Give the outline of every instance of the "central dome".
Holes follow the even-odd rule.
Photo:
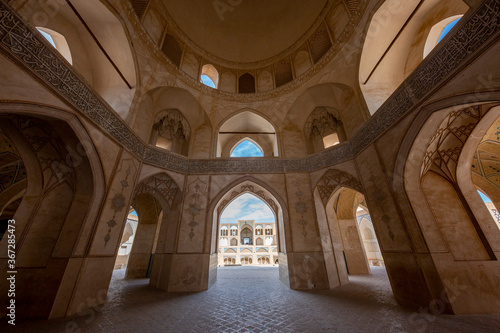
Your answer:
[[[191,41],[211,55],[227,61],[239,63],[249,63],[263,61],[281,53],[290,47],[308,32],[320,15],[329,0],[218,0],[214,1],[200,0],[162,0],[168,12],[177,25]]]

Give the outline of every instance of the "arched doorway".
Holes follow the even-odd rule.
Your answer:
[[[138,220],[137,230],[127,266],[126,278],[150,278],[150,285],[159,289],[169,290],[170,270],[167,262],[171,259],[174,251],[181,206],[182,194],[176,182],[167,173],[159,173],[148,177],[140,182],[136,187],[133,195],[132,206],[137,212]]]
[[[236,195],[223,209],[220,215],[220,224],[218,242],[218,251],[219,255],[218,262],[219,267],[225,266],[242,265],[257,265],[270,264],[271,258],[278,259],[278,235],[275,218],[275,214],[268,205],[262,199],[249,192]],[[258,259],[262,257],[263,253],[266,253],[268,261]],[[229,258],[234,258],[236,262],[225,262]],[[244,257],[252,258],[251,262],[247,260],[243,260]]]
[[[277,197],[266,188],[261,182],[254,179],[244,179],[227,187],[214,199],[211,206],[213,210],[213,224],[211,242],[211,252],[215,257],[219,267],[227,265],[272,265],[270,264],[280,262],[279,278],[288,285],[289,281],[286,254],[285,229],[285,221],[287,214],[282,208],[282,204]],[[231,203],[236,202],[240,198],[245,198],[245,196],[252,198],[256,202],[261,202],[272,214],[274,221],[256,221],[252,219],[238,219],[236,214],[231,214],[230,217],[225,217],[224,212],[230,210]],[[211,278],[215,280],[217,272],[211,269]],[[266,236],[272,240],[266,245],[265,240]]]
[[[18,105],[3,104],[0,117],[0,137],[2,141],[0,148],[0,167],[2,171],[2,185],[0,189],[0,203],[2,226],[5,226],[4,221],[15,226],[16,248],[16,284],[32,287],[28,289],[18,288],[15,297],[18,316],[26,318],[45,318],[62,317],[71,312],[70,308],[74,303],[71,292],[60,294],[62,290],[69,291],[77,290],[79,286],[76,278],[82,278],[82,265],[87,256],[85,249],[91,243],[92,238],[88,231],[95,227],[100,204],[104,197],[104,181],[101,166],[92,141],[83,127],[73,116],[59,110],[51,109],[51,117],[39,116],[40,111],[47,113],[47,109],[40,110],[37,106],[25,106],[21,112]],[[8,237],[1,237],[0,244],[4,252],[1,256],[7,257]],[[19,114],[5,113],[15,109]],[[37,292],[33,293],[31,288],[35,288]]]
[[[498,267],[497,254],[500,241],[500,231],[495,222],[483,203],[477,191],[478,187],[484,191],[478,184],[489,176],[481,173],[482,157],[478,155],[478,147],[489,140],[489,131],[500,115],[500,108],[493,104],[455,106],[431,113],[417,135],[407,137],[411,144],[406,162],[404,174],[404,187],[419,226],[431,253],[435,267],[441,278],[451,311],[457,314],[485,312],[498,312],[500,308],[497,286],[489,282],[498,279]],[[459,292],[448,283],[451,279],[462,287]],[[484,302],[476,301],[479,296]]]
[[[329,263],[329,275],[331,288],[348,283],[350,275],[365,275],[370,274],[370,265],[383,266],[383,260],[369,212],[368,206],[363,195],[363,187],[357,178],[348,172],[336,169],[329,169],[321,177],[314,191],[316,210],[320,227],[327,241],[324,241],[324,247],[332,249],[333,258]]]

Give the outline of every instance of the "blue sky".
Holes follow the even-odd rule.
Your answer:
[[[440,36],[438,42],[440,42],[449,32],[456,24],[460,19],[460,18],[457,19],[451,22],[447,25],[446,26]]]
[[[275,218],[273,213],[269,207],[263,201],[251,194],[245,193],[233,201],[226,207],[221,216],[221,223],[234,223],[240,220],[254,220],[259,223],[270,222],[275,222]]]
[[[491,202],[491,200],[485,195],[479,191],[478,192],[481,197],[484,203],[485,202]]]
[[[263,155],[260,149],[253,143],[247,140],[241,142],[233,151],[231,154],[231,157],[262,157]]]
[[[52,37],[47,33],[41,30],[38,30],[42,35],[46,39],[51,43],[54,48],[56,48],[55,44]]]
[[[206,75],[201,75],[201,77],[200,78],[202,83],[210,87],[215,88],[216,88],[214,82]]]

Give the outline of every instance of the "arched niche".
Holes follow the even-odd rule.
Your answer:
[[[33,26],[45,31],[58,33],[54,41],[59,52],[67,59],[67,49],[69,49],[73,67],[108,104],[124,119],[128,119],[129,113],[138,83],[135,57],[130,45],[131,38],[125,25],[112,7],[103,2],[96,0],[75,0],[70,3],[60,1],[51,3],[49,11],[44,2],[30,2],[29,6],[23,6],[20,10]],[[67,48],[61,48],[62,39],[57,36],[61,36],[67,41]]]
[[[264,157],[278,156],[277,134],[275,128],[269,120],[251,110],[244,110],[225,120],[219,128],[217,135],[217,151],[216,156],[221,157],[228,158],[235,147],[244,140],[248,140],[257,145],[262,150]]]
[[[151,139],[155,138],[155,124],[166,115],[173,110],[178,111],[176,118],[180,120],[184,118],[183,129],[189,127],[189,142],[187,145],[187,156],[190,158],[209,158],[212,147],[212,126],[207,114],[197,100],[191,93],[184,89],[172,87],[158,87],[145,94],[139,106],[137,115],[134,121],[134,128],[138,134],[146,141],[152,143]],[[185,134],[187,130],[183,130]]]
[[[402,3],[397,0],[387,0],[379,7],[370,20],[362,50],[359,68],[359,81],[361,89],[370,113],[372,116],[418,65],[423,59],[425,44],[432,27],[447,18],[466,13],[470,8],[461,0],[413,0]]]
[[[477,188],[472,180],[472,163],[479,144],[488,130],[500,115],[500,108],[494,104],[456,106],[435,111],[423,124],[417,135],[408,137],[408,142],[412,143],[404,168],[404,187],[417,222],[434,259],[434,264],[444,284],[444,291],[448,295],[454,295],[455,291],[445,281],[453,279],[463,286],[463,292],[457,297],[450,300],[451,311],[456,314],[479,313],[498,313],[500,309],[500,299],[496,287],[488,283],[489,279],[498,279],[500,268],[497,260],[500,248],[500,231],[477,193]],[[479,296],[485,302],[476,302]],[[486,293],[484,288],[494,288]]]
[[[191,134],[191,129],[189,124],[186,119],[179,110],[171,109],[159,113],[156,117],[157,120],[155,121],[149,142],[154,145],[163,149],[186,156],[188,156],[189,145]]]
[[[321,110],[328,110],[334,113],[336,118],[341,123],[344,134],[341,141],[349,139],[364,123],[368,117],[362,107],[359,103],[355,93],[351,88],[343,84],[335,83],[327,83],[314,86],[307,89],[298,97],[288,111],[282,124],[280,130],[281,145],[284,157],[304,157],[311,151],[310,144],[304,131],[309,118],[316,109]]]
[[[17,243],[16,268],[18,273],[16,282],[22,285],[29,285],[39,290],[36,294],[22,289],[16,290],[16,302],[19,315],[25,318],[54,318],[69,315],[73,300],[71,295],[80,288],[78,280],[82,278],[83,260],[87,259],[87,249],[93,240],[92,231],[96,226],[102,201],[105,196],[105,182],[101,163],[93,142],[81,124],[72,114],[56,109],[27,105],[4,103],[0,105],[0,127],[3,135],[12,145],[12,149],[6,151],[4,145],[2,155],[8,153],[19,157],[26,170],[25,191],[10,191],[23,182],[21,165],[17,169],[16,176],[10,187],[0,191],[0,206],[10,210],[14,201],[17,206],[10,211],[12,219],[16,220],[16,239],[24,241]],[[2,257],[7,258],[7,236],[0,240]]]
[[[331,108],[325,107],[317,107],[310,114],[304,126],[304,133],[308,154],[317,153],[347,140],[339,112]]]
[[[255,78],[252,74],[248,73],[244,73],[239,77],[238,82],[238,92],[241,93],[255,93],[256,89]]]

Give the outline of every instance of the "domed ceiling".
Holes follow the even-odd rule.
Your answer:
[[[220,0],[213,1],[203,0],[162,0],[166,9],[175,23],[192,42],[213,56],[230,62],[241,63],[251,63],[266,60],[287,50],[298,41],[310,34],[313,26],[328,3],[328,0]]]

